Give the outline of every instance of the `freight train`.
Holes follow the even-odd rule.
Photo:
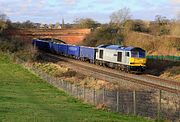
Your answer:
[[[32,42],[32,44],[40,50],[42,50],[48,52],[53,53],[64,56],[74,58],[79,60],[86,61],[99,65],[106,66],[120,70],[123,70],[127,72],[132,71],[136,71],[141,72],[145,71],[146,67],[146,51],[138,47],[131,47],[115,45],[102,45],[95,47],[90,47],[73,45],[61,43],[53,42],[37,39],[33,39]]]

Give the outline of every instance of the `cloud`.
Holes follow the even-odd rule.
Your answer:
[[[72,5],[77,3],[77,0],[64,0],[65,3],[68,4]]]
[[[171,4],[172,7],[173,5],[172,9],[175,14],[175,16],[179,16],[180,12],[180,0],[170,0]]]
[[[172,2],[176,4],[180,4],[180,0],[171,0]]]
[[[109,21],[109,17],[111,13],[120,9],[124,7],[129,7],[132,13],[135,18],[144,19],[148,18],[149,19],[154,19],[155,14],[158,14],[169,17],[175,16],[178,11],[180,11],[180,0],[159,0],[155,2],[151,0],[88,0],[90,1],[82,0],[0,0],[0,11],[1,11],[6,14],[14,21],[25,21],[28,19],[32,21],[39,22],[46,22],[51,23],[57,21],[58,21],[63,17],[66,21],[71,22],[76,18],[89,17],[101,22]]]

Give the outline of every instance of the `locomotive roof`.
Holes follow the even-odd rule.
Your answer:
[[[97,47],[100,48],[104,48],[109,49],[120,50],[131,51],[137,49],[143,50],[143,49],[136,47],[127,46],[113,45],[101,45]]]

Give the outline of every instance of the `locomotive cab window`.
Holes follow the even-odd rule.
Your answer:
[[[139,48],[136,48],[132,50],[131,53],[131,57],[140,58],[145,58],[145,51],[144,50]]]
[[[130,56],[129,52],[125,52],[125,56],[129,57]]]
[[[99,57],[99,58],[103,59],[103,50],[100,50]]]
[[[131,53],[131,57],[139,57],[139,52],[136,51],[132,51]]]
[[[140,53],[139,51],[139,58],[145,58],[146,54],[145,51],[141,51]]]
[[[117,60],[118,62],[122,62],[122,52],[118,52]]]

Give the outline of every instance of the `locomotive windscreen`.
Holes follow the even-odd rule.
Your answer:
[[[140,48],[133,48],[135,49],[131,50],[131,57],[144,58],[145,58],[145,50],[144,50]]]

